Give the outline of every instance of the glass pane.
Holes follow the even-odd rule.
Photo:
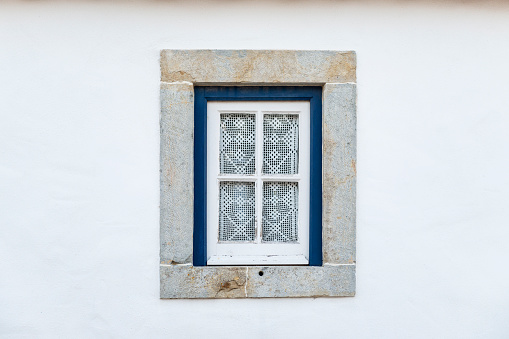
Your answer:
[[[263,200],[262,223],[262,240],[274,242],[289,242],[298,240],[298,184],[291,182],[266,182],[263,186]]]
[[[247,182],[220,182],[220,200],[219,223],[219,241],[251,241],[255,240],[255,183]]]
[[[220,174],[255,174],[255,154],[256,150],[255,143],[255,128],[256,122],[255,115],[247,114],[221,114],[220,125],[221,130],[220,141]]]
[[[298,174],[298,115],[274,114],[266,114],[263,120],[263,173],[268,174]]]

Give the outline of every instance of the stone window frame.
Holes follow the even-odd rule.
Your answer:
[[[189,298],[256,298],[279,297],[342,297],[355,295],[356,268],[355,245],[356,210],[356,53],[351,51],[237,50],[162,50],[160,62],[161,69],[160,164],[160,299]],[[322,247],[323,261],[322,266],[193,266],[193,211],[194,191],[193,182],[194,160],[193,150],[194,114],[194,86],[224,86],[271,86],[323,86],[322,97],[322,172]]]

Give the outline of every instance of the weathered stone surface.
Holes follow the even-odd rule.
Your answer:
[[[341,264],[354,263],[355,259],[356,179],[356,84],[325,84],[323,94],[323,210],[323,263]]]
[[[353,296],[355,292],[355,265],[326,265],[322,267],[298,266],[275,266],[265,267],[257,266],[221,267],[217,266],[199,267],[194,267],[190,265],[164,265],[160,270],[161,287],[160,294],[161,298],[258,298],[281,297],[326,297]]]
[[[260,298],[273,297],[321,297],[344,296],[354,296],[355,292],[355,265],[350,265],[332,266],[326,265],[322,267],[304,266],[280,266],[258,267],[249,267],[247,286],[247,295],[250,297]],[[259,272],[264,272],[261,277]]]
[[[254,84],[272,83],[283,84],[314,84],[356,82],[356,57],[355,52],[351,51],[342,52],[338,51],[314,51],[266,50],[161,50],[161,80],[166,82],[187,81],[197,84],[243,84],[247,83]]]
[[[246,298],[245,286],[247,274],[247,267],[217,267],[212,266],[204,267],[196,267],[188,265],[172,265],[168,266],[161,266],[160,271],[160,277],[161,281],[160,288],[160,298]]]
[[[194,92],[192,83],[161,83],[160,152],[160,237],[161,245],[160,249],[161,263],[165,264],[178,263],[192,263],[193,243],[193,163]]]

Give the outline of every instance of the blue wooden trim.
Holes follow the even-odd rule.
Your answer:
[[[285,86],[229,87],[195,87],[195,107],[194,116],[195,126],[194,135],[195,139],[194,150],[195,154],[194,169],[194,217],[193,266],[205,266],[207,261],[206,232],[206,132],[207,101],[286,101],[291,100],[310,101],[310,136],[311,140],[310,159],[310,246],[309,266],[322,266],[322,88],[317,86],[309,87]]]
[[[310,150],[310,220],[309,261],[309,266],[322,266],[322,101],[321,92],[319,96],[313,96],[310,100],[310,143],[311,141]]]
[[[206,178],[206,174],[207,160],[206,162],[207,146],[206,142],[207,138],[207,134],[206,111],[207,103],[203,95],[203,88],[195,87],[194,124],[194,219],[193,242],[193,264],[196,266],[205,266],[207,259],[206,222],[206,195],[207,191]]]

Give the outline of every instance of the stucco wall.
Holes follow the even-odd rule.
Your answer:
[[[0,9],[0,337],[235,337],[460,338],[505,338],[509,336],[509,275],[507,268],[509,229],[509,4],[491,2],[485,5],[449,2],[445,4],[318,2],[189,3],[148,1],[107,3],[3,2]],[[318,49],[357,51],[358,113],[357,214],[357,292],[354,298],[322,299],[207,300],[159,300],[159,50],[164,49]]]

